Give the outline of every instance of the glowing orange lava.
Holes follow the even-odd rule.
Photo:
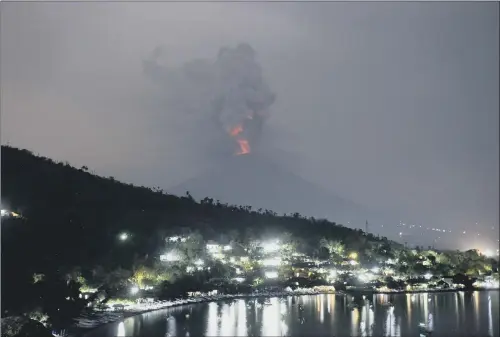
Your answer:
[[[243,129],[241,125],[239,125],[235,127],[229,131],[230,135],[234,137],[241,133],[242,131],[243,133]]]
[[[250,153],[250,146],[247,140],[242,139],[238,139],[237,141],[240,147],[240,151],[237,153],[235,154],[239,155],[242,155]]]
[[[236,154],[237,155],[242,155],[250,153],[251,149],[248,140],[242,137],[243,128],[242,125],[238,125],[233,128],[229,130],[229,134],[233,137],[235,137],[240,149]]]

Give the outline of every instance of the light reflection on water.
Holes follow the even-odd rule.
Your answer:
[[[176,320],[174,317],[170,317],[168,318],[167,319],[167,332],[165,335],[166,337],[177,336],[176,325]]]
[[[117,334],[115,334],[119,337],[123,337],[126,336],[125,333],[125,327],[123,322],[120,322],[118,325]]]
[[[488,336],[493,336],[493,327],[492,310],[491,295],[489,295],[488,298]]]
[[[207,326],[206,335],[209,336],[217,336],[218,334],[218,320],[219,322],[217,311],[217,307],[218,309],[217,303],[213,302],[208,304]]]
[[[499,291],[488,292],[427,294],[371,295],[357,301],[358,306],[352,309],[347,306],[353,299],[340,295],[303,296],[280,298],[238,300],[187,306],[174,309],[158,311],[128,318],[121,322],[108,325],[90,332],[85,337],[138,336],[159,337],[184,336],[312,336],[420,336],[418,324],[423,323],[434,330],[433,336],[451,336],[487,335],[493,337],[499,336]]]

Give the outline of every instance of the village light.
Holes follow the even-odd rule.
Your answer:
[[[128,234],[124,232],[125,233],[121,233],[119,236],[119,239],[122,241],[126,241],[129,237],[129,235]]]
[[[219,250],[220,246],[218,244],[208,243],[210,244],[206,244],[206,247],[209,252],[213,253]]]
[[[359,264],[358,263],[358,262],[354,260],[350,260],[349,263],[354,266],[355,265]]]
[[[5,216],[8,215],[8,211],[4,209],[2,209],[1,211],[0,209],[1,215],[1,216]]]
[[[199,266],[203,266],[204,265],[204,261],[200,259],[199,259],[195,261],[195,265]]]
[[[488,250],[484,252],[484,255],[487,257],[492,257],[494,255],[492,251],[490,250]]]
[[[272,258],[263,260],[262,262],[264,266],[279,266],[281,263],[281,258],[277,257],[276,258]]]
[[[232,249],[233,248],[229,245],[225,245],[223,248],[224,251],[228,251]]]
[[[358,255],[356,252],[354,252],[350,254],[349,257],[354,260],[355,259],[357,259]]]
[[[225,258],[225,255],[221,253],[216,253],[212,255],[214,256],[214,258],[221,260]]]
[[[371,268],[371,271],[375,274],[379,273],[380,269],[381,268],[376,267],[372,267],[374,268]]]
[[[363,274],[358,275],[358,279],[363,282],[365,283],[371,281],[372,277],[370,274],[366,273],[361,273]]]
[[[163,261],[172,262],[177,261],[180,259],[178,254],[174,252],[169,252],[160,256],[160,260]]]
[[[433,275],[431,273],[427,273],[423,276],[426,277],[424,278],[428,280],[432,278]]]
[[[240,283],[244,281],[246,279],[242,277],[236,277],[232,279]]]
[[[278,273],[275,271],[269,271],[265,272],[265,277],[271,279],[277,278],[278,277]]]
[[[132,286],[130,289],[130,293],[133,295],[137,294],[139,292],[139,288],[136,286]]]
[[[279,240],[277,240],[273,242],[268,242],[263,244],[262,246],[263,250],[267,253],[270,253],[278,251],[280,249]]]

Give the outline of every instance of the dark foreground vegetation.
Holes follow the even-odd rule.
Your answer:
[[[2,317],[27,315],[57,329],[69,326],[82,311],[102,307],[116,298],[135,300],[142,298],[172,299],[187,296],[189,292],[212,291],[242,293],[268,286],[281,287],[308,287],[318,285],[334,285],[338,290],[349,286],[396,289],[436,287],[457,284],[472,289],[475,280],[498,280],[497,261],[486,257],[473,250],[466,252],[439,252],[422,248],[410,250],[397,243],[337,224],[295,214],[279,216],[271,210],[255,210],[248,206],[232,206],[208,198],[197,202],[187,193],[185,197],[170,196],[158,188],[138,187],[94,175],[87,167],[73,168],[67,163],[56,163],[47,158],[36,156],[28,151],[2,146],[1,159],[1,183],[2,206],[17,216],[2,216]],[[446,284],[442,277],[450,277]]]

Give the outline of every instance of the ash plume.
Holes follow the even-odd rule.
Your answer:
[[[152,55],[143,65],[145,75],[164,88],[169,109],[174,109],[178,111],[214,121],[219,133],[224,135],[224,140],[230,143],[236,154],[245,154],[250,152],[252,147],[257,144],[265,121],[269,114],[269,109],[275,100],[275,96],[262,75],[262,69],[256,58],[256,53],[250,45],[243,43],[233,48],[225,47],[220,49],[218,54],[214,60],[197,59],[188,62],[179,68],[171,68],[160,65],[159,60],[162,54],[162,48],[156,48]]]

